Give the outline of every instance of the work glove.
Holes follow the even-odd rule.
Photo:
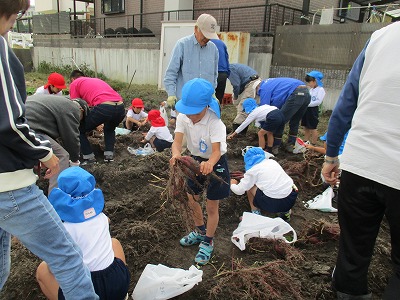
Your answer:
[[[174,107],[176,102],[177,102],[177,97],[175,96],[170,96],[167,98],[167,102],[168,106],[173,107]]]

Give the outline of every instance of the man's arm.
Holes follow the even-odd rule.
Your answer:
[[[0,39],[0,56],[1,60],[0,69],[1,74],[5,74],[0,79],[0,137],[1,135],[0,143],[23,157],[28,157],[33,160],[40,160],[44,162],[51,159],[53,155],[49,141],[39,138],[30,128],[25,117],[24,99],[21,99],[20,93],[17,89],[12,74],[9,60],[8,47],[5,40],[2,36]]]

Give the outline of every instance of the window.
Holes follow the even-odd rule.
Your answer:
[[[125,11],[125,0],[102,0],[102,13],[104,14],[121,13]]]

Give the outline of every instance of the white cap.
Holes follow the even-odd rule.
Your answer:
[[[218,28],[216,19],[212,16],[208,14],[201,14],[198,18],[196,24],[204,36],[208,39],[219,39],[219,38],[216,32]]]

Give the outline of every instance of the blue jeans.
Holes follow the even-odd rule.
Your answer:
[[[64,227],[59,217],[48,200],[40,189],[35,184],[16,190],[4,192],[0,192],[0,290],[2,289],[10,273],[10,255],[11,235],[13,235],[29,249],[34,254],[47,263],[65,293],[66,299],[99,299],[94,290],[89,270],[83,263],[81,250],[75,243]]]
[[[296,89],[288,98],[280,110],[285,118],[285,123],[289,122],[289,134],[288,143],[294,145],[295,143],[298,132],[300,122],[307,109],[308,106],[311,100],[311,97],[307,88],[306,87],[302,87]],[[282,128],[280,132],[277,132],[276,137],[281,138],[283,134],[284,128]]]
[[[101,104],[94,107],[90,112],[85,119],[85,127],[83,131],[81,127],[80,135],[81,151],[85,158],[94,157],[93,151],[86,135],[87,132],[91,131],[101,124],[104,124],[104,141],[105,145],[104,154],[107,155],[113,155],[114,150],[115,138],[115,128],[118,127],[121,122],[125,116],[125,109],[123,104],[117,105]]]

